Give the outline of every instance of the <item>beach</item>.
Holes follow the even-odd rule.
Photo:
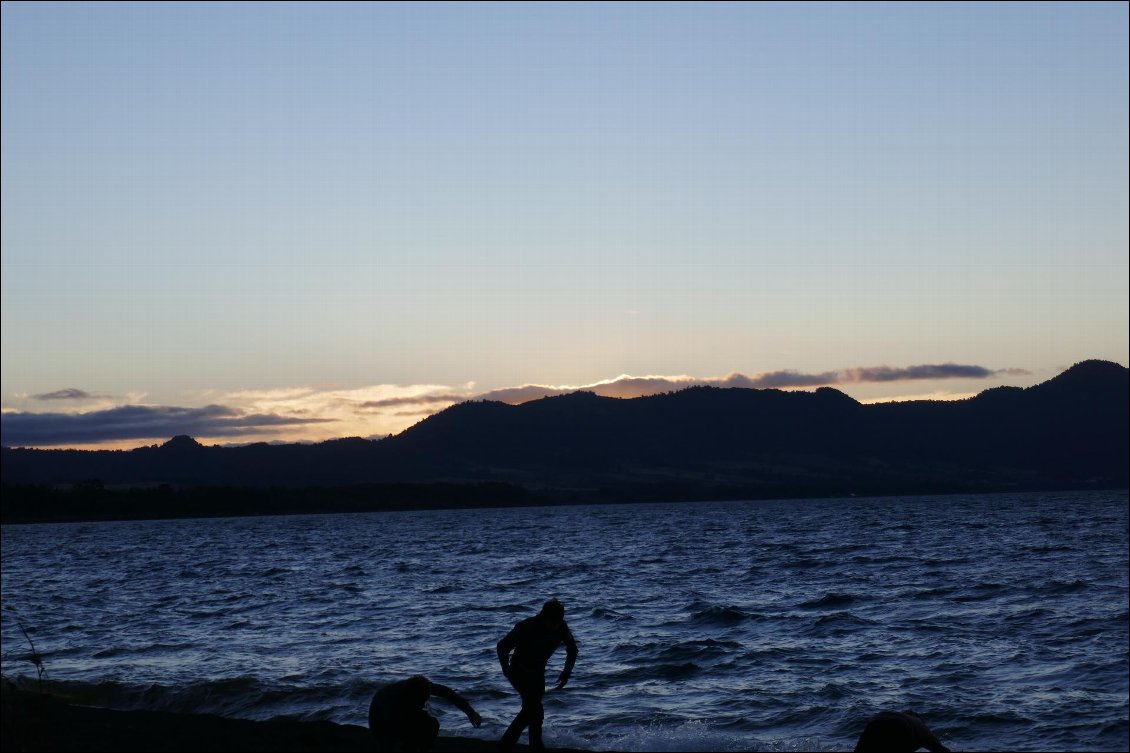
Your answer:
[[[213,752],[327,753],[371,752],[376,750],[368,729],[360,726],[322,721],[256,721],[226,718],[208,714],[184,714],[142,710],[122,711],[69,704],[59,698],[16,690],[4,684],[1,747],[4,751],[34,751]],[[496,750],[496,741],[441,735],[431,750],[465,753]],[[529,750],[525,744],[519,744],[517,750]]]

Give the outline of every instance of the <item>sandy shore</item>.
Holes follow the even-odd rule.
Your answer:
[[[367,728],[328,722],[256,721],[224,718],[212,715],[181,714],[155,711],[120,711],[72,705],[53,698],[6,689],[3,694],[1,750],[6,751],[102,751],[147,752],[202,751],[327,752],[376,751]],[[495,741],[441,735],[433,751],[496,751]]]

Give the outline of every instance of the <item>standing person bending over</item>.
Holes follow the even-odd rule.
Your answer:
[[[519,693],[522,701],[521,710],[504,734],[499,744],[501,750],[511,750],[525,727],[529,726],[529,745],[532,750],[544,750],[542,739],[542,726],[544,715],[542,701],[545,691],[545,671],[548,660],[563,642],[566,647],[567,655],[564,667],[557,680],[556,689],[563,688],[567,683],[576,660],[578,651],[575,641],[564,619],[564,608],[555,598],[545,603],[537,616],[520,621],[497,645],[498,657],[504,674]]]
[[[465,713],[473,726],[477,728],[481,723],[481,717],[465,699],[453,690],[437,683],[433,683],[423,676],[416,675],[383,687],[375,693],[369,708],[369,727],[380,751],[428,751],[438,735],[439,721],[428,714],[424,707],[429,698],[434,695],[447,700]]]

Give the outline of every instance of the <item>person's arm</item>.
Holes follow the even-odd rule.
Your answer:
[[[578,655],[578,649],[574,638],[566,623],[562,622],[563,640],[566,647],[567,654],[565,664],[556,684],[557,689],[563,688],[569,680]]]
[[[924,747],[932,753],[950,753],[949,749],[937,739],[935,735],[923,723],[917,737],[917,742],[920,747]]]
[[[443,685],[433,682],[431,685],[431,694],[444,699],[451,703],[464,712],[474,727],[479,727],[481,723],[481,717],[474,709],[469,702],[455,691]]]
[[[915,741],[918,747],[924,747],[932,753],[950,753],[949,749],[939,741],[921,718],[917,714],[911,713],[905,714],[910,721],[915,735]]]
[[[497,645],[497,655],[504,675],[509,678],[511,672],[509,656],[516,646],[517,642],[517,626],[501,639]]]

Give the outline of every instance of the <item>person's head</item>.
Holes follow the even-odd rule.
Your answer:
[[[919,746],[910,721],[905,713],[895,712],[882,712],[877,714],[868,722],[855,747],[855,753],[898,753],[915,751]]]
[[[431,683],[424,675],[415,675],[408,678],[405,682],[407,686],[409,697],[418,702],[421,708],[431,695]]]
[[[558,626],[563,622],[565,610],[562,604],[555,598],[553,598],[543,604],[539,617],[545,622],[552,627]]]

